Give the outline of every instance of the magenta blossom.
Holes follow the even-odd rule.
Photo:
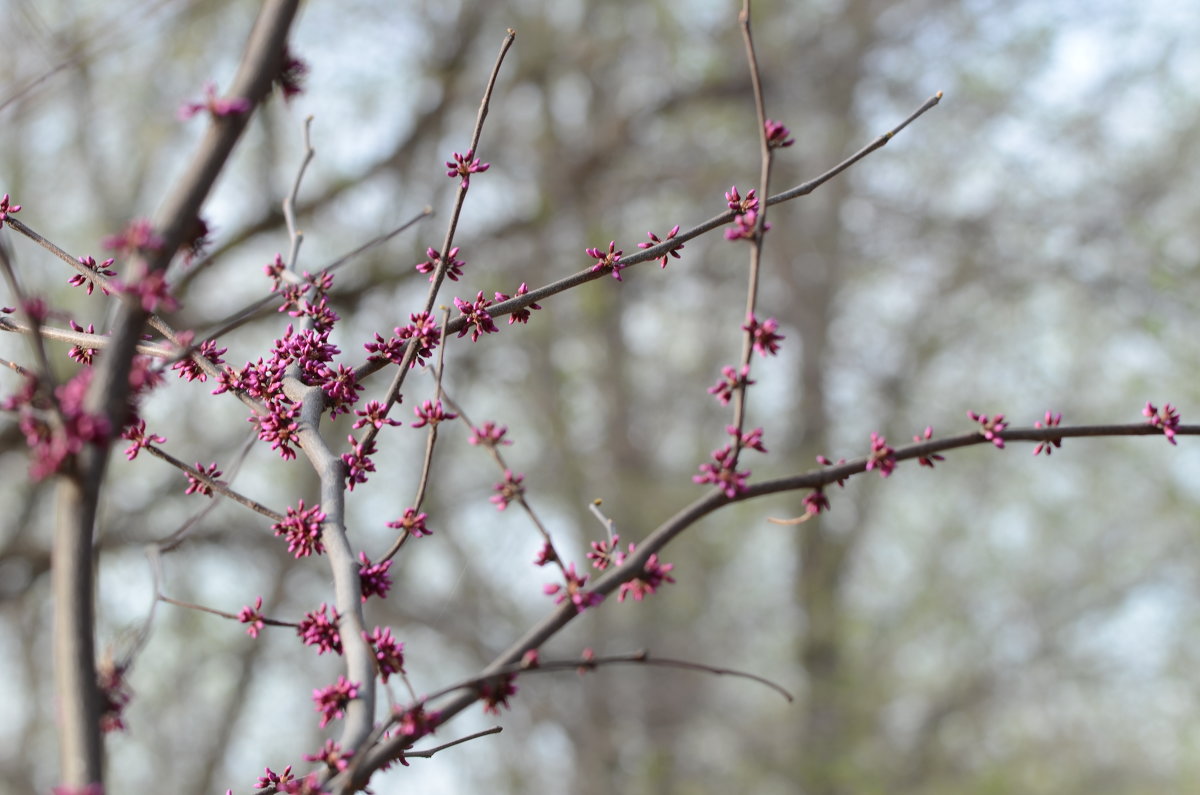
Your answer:
[[[216,94],[216,83],[209,81],[204,84],[204,100],[200,102],[193,102],[185,103],[179,110],[177,115],[181,121],[190,119],[195,115],[206,110],[215,118],[238,115],[247,112],[251,107],[250,101],[244,98],[219,98]]]
[[[469,187],[469,178],[472,173],[481,173],[487,171],[491,163],[483,163],[477,158],[473,159],[474,153],[473,149],[463,154],[453,152],[453,160],[446,162],[448,178],[461,177],[460,188],[465,189]]]

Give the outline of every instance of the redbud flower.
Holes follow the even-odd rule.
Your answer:
[[[303,758],[307,761],[316,762],[323,762],[330,772],[340,772],[348,768],[348,760],[354,756],[354,750],[343,751],[340,745],[332,740],[326,740],[325,744],[317,754],[304,754]]]
[[[464,189],[468,188],[470,174],[484,172],[490,167],[490,163],[483,163],[478,159],[472,159],[474,155],[473,148],[462,155],[454,151],[452,161],[446,161],[447,175],[452,178],[461,177],[460,187]]]
[[[556,552],[553,547],[549,542],[544,542],[533,563],[538,566],[544,566],[559,559]]]
[[[605,541],[595,541],[590,544],[592,551],[588,552],[586,556],[592,563],[593,567],[601,571],[605,570],[611,565],[620,563],[624,556],[618,549],[620,536],[615,534],[612,538]]]
[[[814,516],[830,509],[830,504],[822,488],[818,487],[804,497],[802,503],[808,516]]]
[[[289,47],[285,43],[281,67],[274,80],[280,87],[286,102],[303,91],[302,82],[309,69],[308,65],[302,60],[292,54]]]
[[[376,445],[374,440],[364,443],[357,441],[351,434],[348,438],[352,448],[350,453],[342,454],[341,458],[347,467],[347,479],[348,487],[352,492],[355,485],[367,482],[367,472],[375,472],[375,466],[370,458],[376,451]]]
[[[397,673],[404,674],[404,659],[403,654],[404,644],[395,640],[391,633],[390,628],[382,628],[376,627],[370,635],[362,633],[363,637],[371,647],[383,682],[387,682],[390,675]]]
[[[152,444],[165,442],[166,438],[158,435],[145,433],[145,421],[140,419],[122,429],[121,437],[133,443],[124,452],[128,460],[133,461],[141,450]]]
[[[672,257],[677,259],[681,258],[679,253],[685,246],[681,243],[669,249],[663,255],[658,258],[662,269],[667,266],[668,258]],[[643,242],[638,244],[639,248],[645,249],[654,247],[664,242],[657,237],[653,232],[647,232],[651,242]],[[678,224],[671,229],[665,241],[669,241],[675,237],[680,229]]]
[[[264,627],[264,618],[261,612],[262,598],[260,595],[256,600],[254,607],[246,606],[239,611],[238,620],[242,623],[248,624],[247,633],[251,638],[257,638],[259,633]]]
[[[794,144],[794,139],[790,138],[791,133],[786,126],[779,122],[768,119],[765,123],[765,129],[767,142],[769,148],[776,148],[789,147]]]
[[[294,777],[291,772],[292,766],[288,765],[282,773],[276,773],[268,767],[265,767],[265,775],[258,778],[255,786],[259,789],[264,789],[271,786],[283,785],[293,781]]]
[[[95,354],[99,352],[99,349],[75,345],[69,350],[68,355],[72,360],[86,365],[92,364]],[[94,324],[89,324],[86,329],[74,322],[74,320],[68,320],[69,324],[72,330],[89,334],[95,334]]]
[[[652,554],[644,565],[642,574],[638,577],[621,584],[617,601],[624,601],[625,597],[631,595],[635,601],[642,601],[645,596],[653,594],[664,582],[675,583],[676,581],[669,573],[675,565],[661,563],[657,554]],[[630,552],[634,551],[631,544]]]
[[[317,611],[307,613],[297,626],[297,633],[302,639],[305,645],[317,646],[319,655],[329,651],[341,655],[343,650],[338,624],[340,617],[335,608],[331,617],[326,613],[329,609],[328,604],[322,603]]]
[[[735,216],[733,220],[734,226],[725,230],[724,235],[727,240],[733,241],[745,239],[750,241],[755,237],[757,221],[757,210],[751,210]],[[771,227],[771,223],[764,223],[763,232],[768,231]]]
[[[621,262],[623,251],[615,250],[615,240],[610,242],[607,252],[597,248],[591,248],[585,249],[585,253],[597,260],[591,269],[592,272],[601,272],[606,269],[610,270],[613,277],[621,282],[620,270],[624,267]]]
[[[765,447],[762,440],[763,432],[763,428],[757,428],[744,434],[739,434],[737,427],[733,425],[729,425],[726,429],[727,433],[733,436],[737,442],[738,447],[743,449],[746,448],[753,449],[764,454],[768,452]]]
[[[377,430],[381,429],[384,425],[393,426],[403,425],[399,421],[387,418],[386,413],[387,409],[385,404],[379,401],[372,400],[367,403],[364,409],[356,409],[354,413],[360,418],[353,424],[352,429],[358,429],[367,425],[371,425]]]
[[[194,359],[191,355],[174,363],[171,368],[174,372],[178,370],[180,378],[189,381],[197,380],[204,383],[209,376]],[[226,348],[218,349],[215,340],[209,339],[201,343],[197,350],[198,355],[202,356],[215,366],[218,367],[224,363],[222,356],[227,352]]]
[[[102,242],[102,246],[107,249],[114,250],[127,254],[132,254],[141,251],[153,251],[161,249],[163,245],[163,239],[155,233],[148,219],[136,219],[129,222],[126,228],[119,234],[107,237]]]
[[[1051,455],[1053,448],[1061,447],[1062,439],[1058,438],[1041,442],[1036,446],[1033,452],[1034,457],[1044,451],[1047,456]],[[1061,413],[1054,413],[1047,411],[1044,416],[1044,423],[1040,421],[1035,422],[1035,428],[1054,427],[1059,425],[1062,417]]]
[[[524,493],[523,480],[523,475],[514,473],[506,469],[504,473],[504,481],[493,486],[493,491],[499,492],[488,499],[496,505],[498,510],[503,511],[512,501],[516,500]]]
[[[0,228],[3,228],[4,221],[7,220],[10,214],[15,214],[21,210],[23,206],[10,204],[10,199],[9,194],[5,193],[0,199]]]
[[[501,707],[509,707],[508,698],[516,693],[518,689],[515,683],[515,674],[508,673],[479,683],[478,692],[484,703],[484,712],[499,715]]]
[[[543,585],[544,594],[556,596],[555,603],[559,604],[568,599],[574,604],[577,612],[581,612],[590,607],[600,604],[604,598],[602,594],[584,591],[583,588],[588,579],[588,575],[578,575],[572,562],[564,572],[566,580],[565,586],[554,583]]]
[[[722,367],[723,379],[707,390],[710,394],[714,395],[723,406],[728,404],[732,398],[736,390],[750,386],[757,382],[748,378],[749,366],[744,364],[740,369],[740,373],[730,366]]]
[[[539,310],[542,308],[538,303],[534,302],[529,304],[522,308],[515,310],[510,314],[508,324],[518,323],[527,324],[531,315],[531,310]],[[519,297],[528,293],[528,289],[527,284],[523,282],[516,291],[515,297]],[[507,300],[507,295],[504,299],[498,298],[496,300]]]
[[[377,564],[372,564],[364,552],[359,553],[360,562],[359,574],[361,595],[361,601],[365,603],[371,595],[385,599],[392,583],[388,570],[392,564],[391,559]]]
[[[454,413],[445,411],[440,400],[435,402],[426,400],[418,407],[414,408],[414,413],[418,418],[417,422],[412,423],[412,427],[418,428],[430,425],[435,426],[441,422],[455,419],[458,415]]]
[[[931,468],[935,467],[934,461],[944,461],[944,456],[937,454],[929,456],[922,456],[918,457],[918,461],[921,466],[925,466]],[[931,426],[927,426],[922,435],[914,435],[913,441],[918,443],[931,440],[933,432]]]
[[[350,701],[356,698],[359,684],[355,682],[348,681],[344,676],[339,676],[338,681],[327,688],[313,691],[313,698],[317,710],[323,714],[319,725],[322,729],[332,720],[344,717],[344,712]]]
[[[735,184],[725,195],[728,207],[737,214],[743,214],[755,209],[759,206],[759,201],[755,196],[755,190],[751,189],[743,199],[740,195]]]
[[[302,498],[295,508],[289,506],[286,510],[286,516],[282,521],[271,525],[276,536],[285,536],[288,544],[288,549],[297,559],[314,554],[320,554],[324,552],[321,536],[321,524],[327,517],[317,504],[306,509]]]
[[[209,81],[204,84],[204,100],[200,102],[193,102],[185,103],[179,110],[177,115],[181,121],[189,119],[198,113],[207,110],[215,118],[242,114],[251,108],[251,103],[246,98],[218,98],[216,94],[216,86],[214,82]]]
[[[753,350],[757,352],[764,357],[777,354],[779,349],[779,342],[786,337],[777,333],[779,323],[772,317],[760,323],[752,314],[747,323],[741,328],[751,335]]]
[[[390,528],[403,530],[415,537],[420,537],[426,535],[432,535],[432,531],[426,527],[427,514],[423,512],[418,514],[414,508],[407,508],[402,518],[391,522],[388,522],[386,526]]]
[[[1143,411],[1143,415],[1149,418],[1148,423],[1152,426],[1162,428],[1167,440],[1173,445],[1177,444],[1175,438],[1180,420],[1178,412],[1170,403],[1166,403],[1160,410],[1148,401]]]
[[[493,448],[499,445],[511,445],[513,441],[503,438],[507,432],[507,427],[486,420],[481,427],[473,428],[473,432],[467,441],[472,445],[482,445],[486,447]]]
[[[700,484],[708,483],[717,487],[729,498],[733,498],[746,490],[746,482],[751,473],[749,470],[735,470],[734,466],[736,458],[731,446],[728,445],[712,452],[712,461],[699,465],[700,474],[692,477],[693,482]]]
[[[878,469],[881,477],[886,478],[893,472],[896,466],[896,460],[894,456],[894,449],[887,445],[885,436],[872,431],[871,436],[871,453],[865,466],[865,470]]]
[[[1004,441],[1000,434],[1007,427],[1007,423],[1004,423],[1004,414],[998,414],[990,418],[986,415],[978,414],[972,411],[968,411],[967,415],[971,420],[976,421],[981,425],[980,433],[986,439],[992,442],[998,448],[1004,448]]]
[[[185,472],[189,484],[184,494],[190,494],[195,493],[211,497],[213,496],[212,487],[205,481],[189,472]],[[205,475],[213,481],[220,482],[216,479],[223,473],[217,467],[215,462],[206,467],[197,462],[195,468],[201,475]]]
[[[426,250],[428,259],[416,265],[416,270],[423,274],[429,273],[429,282],[434,281],[438,264],[442,258],[438,251],[431,247]],[[453,281],[457,281],[463,274],[463,268],[466,263],[456,258],[460,247],[455,247],[450,250],[447,258],[449,261],[446,268],[446,277]]]
[[[116,275],[116,272],[108,267],[114,263],[114,258],[108,258],[98,265],[92,256],[78,257],[79,264],[100,276],[111,277]],[[75,286],[84,286],[88,296],[94,292],[95,283],[82,274],[77,274],[68,279],[68,284]],[[102,294],[108,295],[108,291],[102,288]]]
[[[494,302],[484,298],[481,290],[474,302],[465,301],[457,297],[453,299],[455,305],[459,310],[466,322],[459,332],[458,337],[464,337],[470,330],[472,343],[476,341],[482,333],[494,333],[499,331],[486,308]]]

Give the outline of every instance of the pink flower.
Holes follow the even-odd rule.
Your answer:
[[[364,551],[359,553],[360,563],[359,573],[361,596],[361,601],[366,602],[370,596],[378,596],[385,599],[391,587],[392,583],[388,570],[392,564],[390,560],[375,564],[371,564]]]
[[[295,508],[289,506],[286,510],[287,514],[285,519],[271,526],[276,536],[285,536],[288,544],[288,549],[297,559],[314,554],[322,554],[324,551],[321,538],[321,524],[327,517],[317,504],[306,509],[302,498]]]
[[[323,602],[317,611],[307,613],[297,627],[297,633],[302,639],[305,645],[317,646],[319,655],[331,651],[341,656],[343,649],[338,624],[340,617],[335,608],[332,617],[327,615],[328,605]]]
[[[198,113],[206,110],[215,118],[237,115],[250,110],[251,104],[246,98],[218,98],[216,94],[216,86],[214,82],[209,81],[204,84],[204,100],[200,102],[189,102],[180,107],[177,115],[181,121],[190,119]]]
[[[972,411],[968,411],[967,416],[981,425],[980,433],[986,439],[990,441],[998,448],[1004,448],[1004,440],[1000,434],[1007,426],[1002,413],[990,418],[986,415],[978,414]]]
[[[871,453],[865,466],[865,470],[878,469],[881,477],[886,478],[893,472],[896,466],[896,460],[894,456],[894,449],[887,445],[885,436],[872,431],[871,436]]]
[[[1177,445],[1175,438],[1180,421],[1179,413],[1170,403],[1166,403],[1160,410],[1148,401],[1143,411],[1143,415],[1149,418],[1148,423],[1152,426],[1162,428],[1163,432],[1169,443]]]
[[[466,322],[457,335],[461,338],[470,332],[472,342],[477,341],[481,334],[490,333],[495,333],[499,331],[486,308],[494,302],[483,297],[483,292],[479,291],[474,302],[465,301],[457,297],[452,300]]]
[[[484,703],[484,712],[499,715],[501,707],[509,707],[508,698],[516,693],[518,689],[515,684],[515,674],[508,673],[479,683],[478,692]]]
[[[343,676],[339,676],[337,682],[327,688],[313,691],[313,698],[317,710],[323,714],[319,727],[323,728],[332,720],[344,717],[344,712],[350,701],[356,698],[359,684],[348,680]]]
[[[555,595],[555,604],[560,604],[564,601],[569,599],[575,606],[577,612],[581,612],[590,607],[600,604],[603,600],[603,594],[582,590],[588,579],[588,575],[578,575],[572,562],[564,572],[566,581],[564,585],[553,583],[544,585],[543,590],[546,595]]]
[[[608,269],[616,280],[621,281],[620,271],[624,266],[621,262],[623,251],[615,250],[615,240],[610,242],[607,252],[597,248],[591,248],[585,249],[585,253],[597,260],[591,269],[592,272],[601,272]]]
[[[9,216],[18,212],[22,209],[22,205],[16,205],[10,204],[10,199],[9,194],[5,193],[0,199],[0,228],[3,228],[4,221],[8,220]]]
[[[760,323],[755,316],[751,315],[746,324],[742,326],[743,330],[749,333],[752,340],[753,350],[757,352],[764,357],[778,354],[779,344],[785,337],[777,333],[779,323],[773,318],[768,318]]]
[[[1038,444],[1032,453],[1035,457],[1044,451],[1047,456],[1051,455],[1053,448],[1061,447],[1061,438],[1046,440]],[[1035,422],[1035,428],[1044,428],[1054,427],[1059,425],[1062,417],[1061,413],[1054,413],[1047,411],[1044,416],[1044,423],[1040,421]]]
[[[503,511],[511,502],[520,498],[524,494],[523,475],[514,473],[506,469],[504,473],[505,478],[503,482],[495,484],[493,488],[497,493],[489,498],[496,505],[498,510]]]
[[[751,473],[749,470],[735,470],[736,458],[731,445],[726,446],[712,452],[712,461],[700,465],[700,474],[692,477],[693,482],[700,484],[709,483],[721,490],[727,497],[732,499],[746,490],[746,482]]]
[[[652,232],[647,233],[651,242],[643,242],[638,244],[638,248],[647,249],[660,245],[664,242],[668,242],[676,236],[680,228],[678,224],[671,229],[667,236],[666,241],[661,240]],[[685,246],[681,243],[671,248],[670,248],[658,258],[662,269],[667,266],[668,258],[672,257],[677,259],[681,258],[679,253]]]
[[[453,153],[453,160],[446,162],[448,178],[461,177],[460,187],[464,189],[468,188],[470,174],[484,172],[490,167],[490,163],[483,163],[478,159],[473,159],[474,150],[468,150],[465,154]]]
[[[632,595],[635,601],[640,601],[646,596],[654,593],[664,582],[671,583],[677,582],[668,573],[674,568],[673,564],[664,564],[660,562],[657,554],[652,554],[644,566],[642,574],[638,577],[621,584],[618,600],[623,602],[626,596]],[[630,552],[634,551],[631,546]]]
[[[765,129],[767,142],[769,148],[778,148],[789,147],[793,145],[794,141],[788,128],[779,122],[768,119],[765,122]]]
[[[242,623],[250,624],[246,633],[253,638],[257,638],[259,633],[264,627],[264,618],[261,612],[262,598],[260,595],[256,600],[254,607],[246,606],[239,611],[238,620]]]
[[[426,526],[427,514],[422,512],[418,514],[415,508],[407,508],[402,518],[391,522],[388,522],[386,526],[390,528],[403,530],[407,533],[415,537],[420,537],[424,535],[432,535],[432,531],[428,530]]]
[[[397,673],[404,674],[404,659],[403,654],[404,644],[396,641],[392,635],[390,628],[382,628],[376,627],[371,634],[362,633],[364,638],[371,647],[383,682],[387,682],[390,675]]]
[[[441,400],[435,402],[426,400],[418,407],[414,408],[414,413],[418,418],[417,422],[412,423],[412,427],[419,428],[428,425],[435,426],[441,422],[456,419],[458,415],[444,410]]]
[[[188,472],[184,472],[190,484],[185,491],[185,495],[195,493],[211,497],[213,496],[212,487],[207,481]],[[220,483],[217,479],[222,473],[217,467],[215,462],[206,467],[197,462],[195,468],[201,475],[205,476],[212,481]]]
[[[934,468],[934,461],[944,461],[944,456],[938,454],[934,454],[929,456],[922,456],[918,457],[919,465]],[[930,440],[933,433],[931,426],[927,426],[922,435],[914,435],[913,441],[917,443]]]

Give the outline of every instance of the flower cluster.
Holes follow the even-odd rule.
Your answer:
[[[121,437],[133,443],[124,452],[127,459],[131,461],[135,459],[140,451],[152,444],[160,444],[166,442],[166,438],[152,433],[147,435],[145,421],[139,419],[122,429]]]
[[[10,204],[10,195],[6,193],[0,199],[0,229],[2,229],[5,221],[9,219],[9,216],[17,213],[22,209],[21,205]]]
[[[871,451],[864,469],[868,471],[878,469],[881,477],[886,478],[894,471],[897,463],[894,454],[895,450],[888,445],[884,436],[876,432],[871,432]]]
[[[778,354],[780,340],[784,340],[784,336],[777,333],[779,323],[773,318],[769,318],[761,322],[752,314],[741,328],[751,336],[753,349],[763,357]]]
[[[674,564],[665,564],[660,561],[657,554],[652,554],[647,560],[640,575],[621,584],[618,596],[618,601],[624,601],[627,596],[632,596],[635,601],[642,601],[645,596],[653,594],[664,582],[669,583],[677,582],[668,573],[674,568]],[[629,552],[633,551],[632,544]]]
[[[788,128],[779,122],[767,119],[764,124],[768,147],[773,148],[781,148],[793,146],[794,141]]]
[[[108,258],[98,265],[93,257],[86,256],[77,258],[80,265],[99,276],[106,277],[113,277],[117,272],[109,267],[115,262],[114,258]],[[89,296],[94,292],[95,282],[80,272],[68,279],[68,284],[75,286],[83,286]],[[102,287],[102,294],[109,295],[108,291]]]
[[[385,425],[392,426],[399,426],[403,424],[399,421],[387,418],[386,416],[388,409],[384,403],[372,400],[367,402],[364,409],[355,410],[355,415],[359,417],[351,428],[356,430],[369,425],[378,430]]]
[[[81,364],[88,365],[92,364],[95,356],[99,351],[99,349],[85,347],[81,345],[73,345],[68,353],[68,357]],[[75,331],[90,334],[95,334],[94,324],[90,324],[85,328],[74,322],[74,320],[68,320],[70,328]]]
[[[349,490],[353,491],[356,484],[366,483],[367,479],[367,473],[376,471],[371,457],[376,451],[376,445],[374,440],[357,441],[352,435],[348,435],[348,440],[351,446],[351,451],[340,456],[346,467],[346,476]]]
[[[412,427],[419,428],[428,425],[436,427],[440,422],[456,419],[458,415],[445,410],[440,400],[434,401],[426,400],[418,407],[414,408],[414,413],[418,418],[417,422],[412,423]]]
[[[385,525],[390,528],[403,530],[407,534],[418,538],[425,535],[432,535],[432,531],[426,527],[427,513],[418,513],[416,509],[411,507],[406,509],[401,519],[389,522]]]
[[[480,445],[491,448],[503,445],[511,445],[513,441],[503,438],[507,432],[507,428],[490,421],[485,421],[482,426],[473,429],[472,435],[467,439],[470,445]]]
[[[297,627],[297,633],[302,639],[305,645],[317,646],[319,655],[331,651],[341,656],[343,649],[338,624],[340,616],[335,608],[332,618],[327,615],[328,605],[323,602],[317,611],[307,613]]]
[[[428,259],[414,266],[418,272],[424,274],[429,274],[429,281],[434,282],[437,267],[442,258],[441,254],[430,246],[426,252]],[[457,281],[463,274],[463,269],[466,263],[456,257],[459,251],[459,247],[453,247],[448,253],[445,275],[452,281]]]
[[[701,464],[699,468],[700,474],[693,476],[692,481],[699,484],[712,484],[722,491],[727,497],[732,499],[746,490],[746,482],[751,473],[749,470],[736,470],[737,456],[731,444],[714,451],[711,455],[712,461]]]
[[[933,454],[928,456],[918,456],[919,465],[931,468],[935,467],[935,461],[944,461],[944,456],[937,454]],[[913,435],[913,441],[917,443],[928,441],[932,438],[933,430],[931,426],[927,426],[922,435]]]
[[[1168,441],[1173,445],[1177,444],[1175,439],[1180,420],[1178,412],[1170,403],[1165,403],[1161,410],[1148,401],[1142,412],[1144,416],[1148,417],[1148,423],[1152,426],[1161,428]]]
[[[453,160],[446,161],[445,165],[448,169],[447,176],[452,178],[461,177],[460,188],[465,189],[469,188],[469,178],[472,173],[481,173],[487,171],[491,163],[482,163],[478,158],[474,158],[474,149],[469,149],[465,154],[453,153]]]
[[[618,281],[622,281],[620,272],[624,266],[621,261],[624,252],[615,249],[615,241],[610,241],[607,252],[597,248],[588,248],[584,250],[587,255],[597,260],[591,269],[592,272],[610,271],[613,277]]]
[[[515,474],[507,468],[504,472],[504,481],[493,486],[493,490],[497,492],[489,498],[497,507],[501,511],[508,507],[509,503],[520,498],[524,494],[523,474]]]
[[[723,407],[728,404],[736,392],[756,383],[756,382],[748,377],[750,369],[748,365],[743,365],[739,371],[730,366],[722,367],[723,379],[707,390],[710,394],[714,395]]]
[[[196,360],[196,356],[204,358],[215,367],[219,368],[224,362],[223,355],[227,352],[227,348],[218,348],[214,339],[208,339],[199,345],[194,355],[189,355],[173,364],[171,369],[178,372],[181,380],[206,382],[209,376]],[[190,332],[186,343],[190,342]]]
[[[651,242],[643,242],[638,244],[639,248],[646,249],[654,247],[670,241],[676,236],[680,229],[679,225],[675,225],[668,234],[665,241],[661,239],[651,231],[647,233]],[[681,256],[678,252],[685,247],[683,243],[679,243],[669,249],[659,257],[660,267],[665,269],[667,265],[669,256],[679,260]]]
[[[160,250],[164,244],[163,239],[156,233],[148,219],[140,218],[130,221],[124,230],[116,235],[109,236],[103,239],[102,246],[107,249],[116,251],[127,256],[139,253]]]
[[[416,344],[416,352],[409,367],[424,366],[441,339],[441,332],[434,318],[427,311],[410,315],[410,325],[394,328],[394,336],[387,340],[377,333],[375,334],[376,342],[364,344],[365,349],[373,354],[368,361],[379,361],[386,360],[398,365],[402,363],[406,344]]]
[[[1001,434],[1007,426],[1003,414],[998,414],[993,417],[986,415],[979,414],[973,411],[968,411],[967,415],[971,420],[979,423],[981,427],[980,434],[986,439],[990,441],[998,448],[1004,449],[1004,441]]]
[[[303,92],[302,82],[307,73],[309,68],[306,62],[292,54],[289,47],[285,44],[280,70],[274,78],[274,82],[278,84],[286,101]]]
[[[321,524],[327,517],[317,504],[306,509],[302,498],[295,508],[289,506],[286,510],[286,516],[282,521],[272,525],[275,535],[286,537],[288,549],[297,559],[315,554],[320,555],[324,552],[321,536]]]
[[[350,701],[357,697],[359,684],[347,680],[344,676],[340,676],[335,684],[323,689],[314,690],[313,698],[317,711],[322,712],[322,717],[319,725],[322,729],[332,720],[344,717],[344,712]]]
[[[516,676],[510,673],[482,681],[477,685],[477,691],[480,697],[484,702],[484,712],[499,715],[501,707],[509,708],[508,698],[516,694],[518,689],[515,683]]]
[[[730,190],[725,194],[728,208],[735,213],[733,221],[734,226],[724,232],[725,239],[733,241],[743,239],[754,240],[758,221],[759,201],[755,194],[755,190],[751,189],[743,198],[736,187],[732,186]],[[765,223],[763,227],[764,232],[771,228],[769,223]]]
[[[264,627],[264,617],[261,612],[262,603],[263,601],[260,595],[256,600],[254,607],[245,606],[238,612],[238,620],[242,623],[248,624],[247,633],[251,638],[257,638]]]
[[[575,566],[572,562],[564,571],[565,584],[551,583],[544,585],[544,594],[555,596],[555,603],[560,604],[569,599],[574,605],[577,612],[581,612],[590,607],[600,604],[604,598],[603,594],[585,591],[584,587],[588,579],[588,575],[579,575],[576,571]]]
[[[457,335],[461,338],[470,332],[472,342],[476,342],[483,333],[495,333],[499,331],[487,309],[494,301],[483,298],[483,292],[479,291],[474,302],[465,301],[457,297],[452,300],[466,322]]]
[[[1032,455],[1036,456],[1044,452],[1047,456],[1051,455],[1053,448],[1061,447],[1062,442],[1061,438],[1055,438],[1040,442],[1035,448]],[[1061,413],[1054,413],[1047,411],[1044,416],[1044,421],[1035,421],[1035,428],[1046,428],[1058,426],[1061,422],[1062,417]]]
[[[219,98],[216,94],[216,86],[214,82],[209,81],[204,84],[204,99],[200,102],[189,102],[180,107],[177,115],[180,121],[188,120],[197,114],[206,110],[215,118],[238,115],[247,112],[251,107],[250,101],[244,98]]]
[[[359,572],[361,599],[364,603],[372,596],[386,597],[392,583],[388,570],[393,562],[389,560],[376,564],[372,564],[364,552],[360,552],[359,556],[360,560]]]
[[[319,752],[315,754],[303,754],[304,761],[324,763],[329,771],[335,773],[343,771],[348,767],[349,761],[355,754],[354,750],[344,751],[339,744],[331,740],[327,740]]]
[[[217,467],[215,461],[206,467],[196,461],[195,469],[202,477],[198,477],[190,472],[185,472],[189,484],[184,494],[197,493],[211,498],[213,495],[212,486],[209,481],[224,484],[216,479],[223,473]]]
[[[398,673],[405,674],[403,653],[404,644],[395,640],[391,633],[390,628],[382,628],[376,627],[369,636],[363,632],[363,638],[370,646],[383,682],[387,682],[390,675]]]
[[[509,317],[508,324],[511,325],[515,323],[527,324],[531,316],[531,310],[539,310],[542,308],[537,302],[531,302],[524,307],[511,312]],[[496,302],[507,301],[510,297],[519,297],[528,293],[528,288],[526,283],[522,282],[514,296],[510,296],[504,293],[496,292],[495,297]]]

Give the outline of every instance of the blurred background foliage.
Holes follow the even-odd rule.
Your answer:
[[[637,650],[755,671],[798,693],[793,705],[747,682],[642,667],[524,679],[503,733],[377,777],[374,791],[648,793],[1159,793],[1200,787],[1197,742],[1198,462],[1193,443],[1146,439],[1069,441],[1047,461],[1023,445],[955,451],[933,472],[906,463],[887,482],[864,476],[831,493],[832,512],[797,528],[764,521],[801,512],[801,493],[742,504],[703,521],[665,551],[679,582],[641,604],[606,603],[542,650],[549,657]],[[816,455],[860,457],[874,429],[900,444],[929,424],[940,434],[966,431],[968,408],[1029,426],[1051,408],[1069,424],[1138,421],[1146,399],[1194,411],[1200,225],[1197,15],[1167,0],[1057,3],[926,0],[757,1],[753,16],[769,116],[790,125],[797,142],[776,159],[776,191],[818,174],[882,132],[939,89],[945,101],[871,158],[808,197],[771,209],[761,307],[787,334],[780,358],[756,362],[749,425],[763,425],[770,455],[751,461],[755,479],[808,470]],[[301,189],[302,267],[312,271],[431,205],[438,215],[343,267],[336,280],[341,362],[361,363],[363,342],[406,321],[427,288],[412,266],[441,241],[453,186],[441,162],[466,147],[483,84],[507,26],[518,30],[478,152],[493,168],[473,182],[457,239],[468,273],[443,299],[540,285],[589,266],[582,249],[616,240],[620,249],[722,212],[727,187],[752,188],[759,172],[753,106],[734,2],[529,0],[306,3],[291,43],[311,67],[307,92],[288,105],[275,98],[254,121],[205,211],[216,231],[214,257],[196,272],[173,271],[184,305],[171,322],[200,332],[268,289],[261,268],[288,245],[278,209],[302,157],[301,121],[311,113],[316,159]],[[599,497],[626,541],[636,541],[700,492],[689,478],[723,438],[729,414],[704,392],[739,351],[747,249],[710,234],[661,271],[653,262],[548,300],[527,326],[447,348],[447,391],[473,418],[510,426],[509,458],[563,548],[578,560],[603,531],[585,507]],[[185,165],[203,124],[174,119],[207,79],[227,86],[258,4],[251,2],[0,1],[0,188],[26,207],[19,218],[75,255],[101,255],[100,239],[149,214]],[[127,732],[108,737],[110,791],[247,792],[265,764],[278,770],[321,744],[309,693],[336,678],[338,661],[314,655],[284,629],[251,641],[238,624],[160,604],[148,643],[135,660]],[[368,621],[395,628],[418,693],[471,674],[548,610],[534,531],[516,510],[498,513],[486,498],[499,473],[457,426],[442,434],[427,511],[436,534],[407,546],[395,564],[393,596],[368,606]],[[292,560],[258,515],[184,494],[184,476],[147,457],[115,457],[99,525],[101,646],[127,652],[154,603],[146,546],[195,520],[187,542],[160,560],[165,594],[235,612],[261,594],[269,615],[294,620],[333,596],[321,559]],[[22,440],[10,419],[0,424],[0,657],[9,718],[0,724],[0,791],[45,792],[54,782],[54,713],[48,628],[53,484],[28,482]],[[148,424],[182,460],[220,463],[237,488],[277,509],[317,495],[312,475],[258,445],[236,466],[249,429],[241,404],[174,378],[145,405]],[[348,501],[352,541],[377,558],[415,490],[425,435],[407,428],[383,435],[377,474]],[[24,284],[51,300],[58,324],[107,322],[105,301],[67,286],[64,266],[7,232]],[[220,341],[233,365],[265,355],[286,319],[270,311]],[[413,374],[397,418],[433,393],[431,377]],[[442,742],[491,724],[475,711],[438,732]],[[26,362],[26,341],[2,338],[0,356]]]

